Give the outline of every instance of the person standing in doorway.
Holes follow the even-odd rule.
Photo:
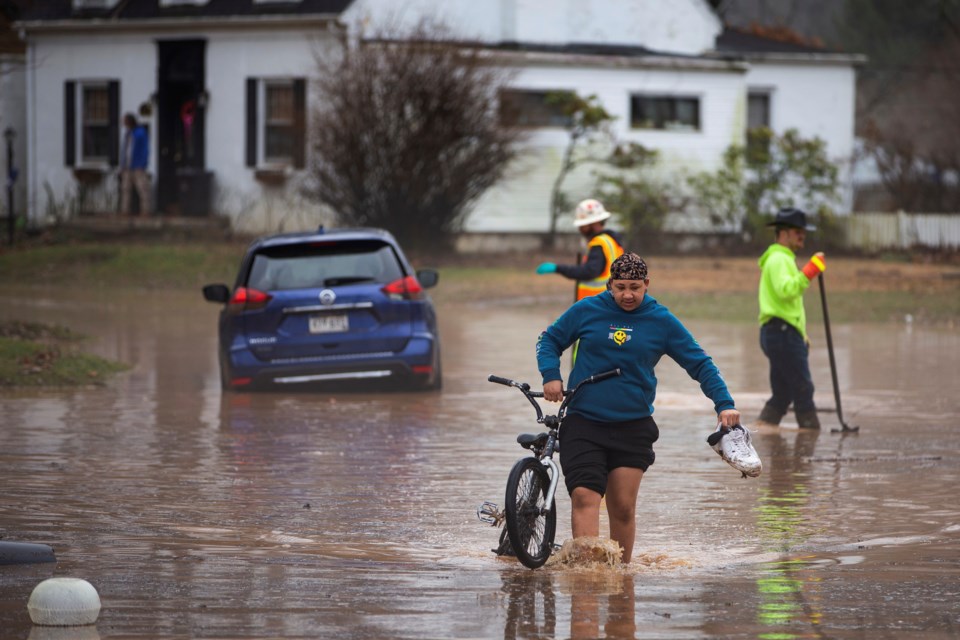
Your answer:
[[[134,114],[128,112],[124,117],[125,134],[123,140],[121,159],[121,213],[131,215],[131,201],[132,189],[136,189],[139,199],[139,216],[144,217],[150,216],[150,185],[147,169],[149,157],[149,136],[145,127],[139,124]]]
[[[577,300],[605,292],[610,272],[610,265],[625,252],[619,234],[611,230],[605,228],[605,221],[612,216],[597,199],[588,199],[580,202],[575,211],[574,224],[587,242],[588,252],[582,263],[561,265],[550,262],[540,263],[535,272],[542,275],[557,273],[569,279],[577,280]]]
[[[819,429],[820,425],[813,396],[814,388],[808,362],[809,347],[803,296],[813,279],[826,269],[823,252],[816,253],[802,269],[796,266],[796,251],[804,247],[807,232],[816,228],[808,224],[805,212],[795,208],[785,208],[778,211],[773,222],[767,224],[774,227],[774,242],[758,260],[761,271],[759,294],[760,345],[769,362],[769,376],[772,394],[760,413],[758,423],[777,427],[792,402],[799,428]]]

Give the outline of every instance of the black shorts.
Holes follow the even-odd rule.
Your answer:
[[[572,493],[575,487],[584,487],[595,491],[601,495],[605,494],[609,472],[618,467],[638,468],[644,471],[655,461],[655,455],[652,446],[659,436],[659,430],[652,417],[622,422],[595,422],[577,414],[569,414],[564,418],[560,432],[560,455],[561,465],[568,493]]]

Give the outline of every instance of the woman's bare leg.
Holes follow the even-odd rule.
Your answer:
[[[571,494],[572,509],[571,518],[572,533],[574,538],[589,536],[595,537],[599,536],[599,519],[601,496],[593,490],[582,487],[576,487]]]
[[[642,469],[626,467],[619,467],[612,470],[608,477],[606,500],[610,526],[610,537],[621,545],[623,551],[621,560],[625,563],[631,562],[636,530],[636,504],[643,473]]]

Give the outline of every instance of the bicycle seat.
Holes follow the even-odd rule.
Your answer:
[[[546,443],[548,437],[548,433],[544,432],[539,434],[521,434],[517,437],[517,441],[522,447],[527,449],[542,448]]]

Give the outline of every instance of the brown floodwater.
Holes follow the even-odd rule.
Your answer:
[[[0,638],[701,638],[960,638],[960,427],[960,332],[892,324],[853,324],[833,327],[844,414],[861,432],[835,435],[836,415],[824,412],[822,433],[783,428],[753,433],[765,467],[759,479],[742,479],[704,443],[715,424],[709,401],[671,360],[659,365],[657,460],[641,485],[635,562],[622,569],[559,564],[532,571],[492,553],[499,531],[478,521],[474,510],[482,500],[501,501],[509,467],[524,453],[513,441],[518,432],[534,430],[533,411],[517,391],[485,382],[489,373],[538,383],[533,347],[537,335],[562,309],[562,300],[536,306],[459,301],[440,305],[445,381],[441,393],[382,393],[375,390],[300,393],[221,394],[214,346],[217,308],[195,295],[165,292],[122,293],[6,287],[0,291],[0,318],[60,322],[92,337],[86,350],[133,365],[102,388],[3,391],[0,400],[0,538],[51,545],[57,563],[0,566]],[[756,416],[766,396],[766,367],[754,326],[690,321],[688,325],[717,362],[746,417]],[[103,605],[96,627],[55,633],[32,625],[25,604],[37,583],[54,575],[83,578],[97,588]],[[822,327],[813,327],[812,365],[821,407],[835,406]],[[561,490],[557,542],[569,538],[569,500]]]

